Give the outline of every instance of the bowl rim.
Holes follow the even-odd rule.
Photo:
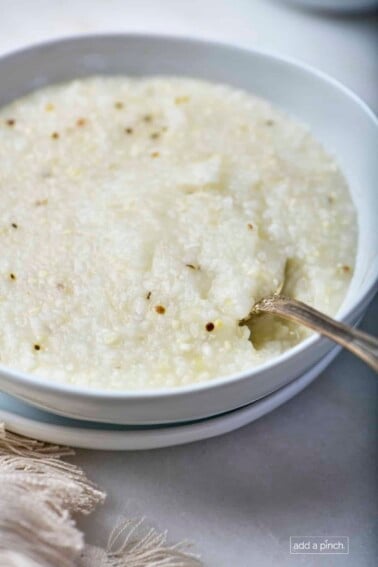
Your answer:
[[[207,381],[180,386],[139,390],[115,390],[78,386],[62,382],[55,382],[43,377],[30,373],[10,368],[0,363],[0,379],[5,376],[10,377],[21,385],[47,391],[51,393],[68,395],[83,399],[132,400],[146,400],[177,397],[189,393],[201,392],[224,386],[230,385],[235,382],[251,379],[258,374],[277,367],[289,359],[294,358],[310,348],[319,345],[327,340],[315,332],[311,337],[307,338],[278,356],[254,367],[249,368],[243,371],[213,378]],[[32,51],[37,52],[50,46],[62,46],[72,43],[118,39],[127,39],[144,41],[153,40],[166,42],[199,45],[204,47],[219,48],[246,54],[251,53],[293,67],[303,73],[312,75],[331,86],[341,94],[353,101],[378,129],[378,118],[370,107],[351,89],[338,80],[313,66],[295,58],[281,55],[269,50],[242,46],[236,44],[213,40],[200,39],[194,36],[139,32],[119,32],[111,33],[93,33],[59,37],[7,52],[0,57],[0,62]],[[340,321],[351,319],[362,308],[364,304],[370,301],[378,288],[378,265],[371,277],[371,282],[363,294],[358,296],[346,310],[344,305],[345,298],[334,318]],[[355,276],[354,274],[347,290],[349,290]]]

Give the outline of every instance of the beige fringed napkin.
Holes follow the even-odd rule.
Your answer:
[[[89,481],[82,470],[61,458],[74,455],[73,449],[51,445],[20,436],[6,431],[4,425],[0,423],[0,567],[200,567],[201,563],[197,557],[185,551],[183,543],[171,546],[166,543],[166,535],[145,527],[143,521],[127,520],[110,534],[107,550],[85,544],[83,533],[77,527],[72,515],[79,513],[88,514],[105,499],[105,494]]]

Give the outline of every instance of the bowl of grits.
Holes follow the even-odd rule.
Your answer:
[[[129,424],[165,423],[198,419],[240,407],[273,392],[314,368],[333,347],[331,343],[294,324],[268,316],[256,317],[249,326],[239,325],[256,301],[273,293],[281,283],[288,258],[292,267],[286,287],[290,295],[348,323],[358,322],[374,293],[377,279],[377,239],[374,224],[377,211],[376,119],[361,101],[337,82],[307,67],[268,54],[199,41],[139,35],[114,35],[66,39],[20,51],[0,59],[0,382],[3,390],[50,411],[78,418]]]

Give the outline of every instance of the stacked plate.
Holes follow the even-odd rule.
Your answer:
[[[0,106],[44,85],[95,74],[157,75],[190,76],[233,85],[269,100],[309,126],[314,134],[337,159],[348,180],[359,218],[359,238],[355,272],[346,298],[336,318],[354,325],[361,317],[376,290],[378,268],[376,219],[378,207],[376,148],[378,144],[377,120],[363,102],[336,81],[306,66],[265,53],[205,42],[144,35],[111,35],[76,38],[54,42],[21,51],[0,59]],[[47,441],[97,449],[142,449],[166,446],[198,440],[228,432],[254,420],[282,404],[310,383],[329,363],[337,352],[328,340],[314,335],[279,357],[254,369],[200,384],[174,389],[133,393],[92,390],[58,384],[0,366],[0,419],[13,431]]]
[[[107,450],[135,450],[159,448],[188,443],[221,435],[232,431],[254,421],[278,407],[297,394],[313,381],[337,354],[339,349],[335,349],[320,362],[302,376],[284,387],[258,401],[238,409],[209,418],[190,422],[159,425],[148,425],[130,426],[71,419],[38,409],[7,394],[0,394],[0,422],[4,422],[9,430],[41,440],[76,447]]]

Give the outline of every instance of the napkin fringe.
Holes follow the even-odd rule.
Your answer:
[[[77,528],[72,513],[90,513],[97,504],[104,501],[106,495],[87,479],[83,471],[74,465],[61,460],[61,457],[73,455],[73,450],[44,443],[16,435],[5,430],[4,423],[0,426],[0,550],[12,551],[37,563],[42,567],[71,567],[84,548],[84,536]],[[0,552],[0,566],[7,564]]]
[[[82,469],[61,459],[75,454],[71,448],[49,444],[24,437],[7,431],[4,424],[0,424],[0,567],[196,567],[203,565],[198,557],[185,550],[186,542],[173,545],[167,544],[167,534],[147,527],[144,520],[127,519],[110,533],[107,549],[85,544],[83,533],[78,529],[72,515],[76,513],[89,514],[105,499],[105,493],[89,480]]]
[[[87,546],[79,567],[183,567],[201,567],[202,563],[197,555],[189,553],[186,548],[188,544],[184,542],[173,545],[167,545],[167,532],[159,532],[153,528],[148,528],[145,520],[126,519],[111,532],[106,550],[91,546]]]

